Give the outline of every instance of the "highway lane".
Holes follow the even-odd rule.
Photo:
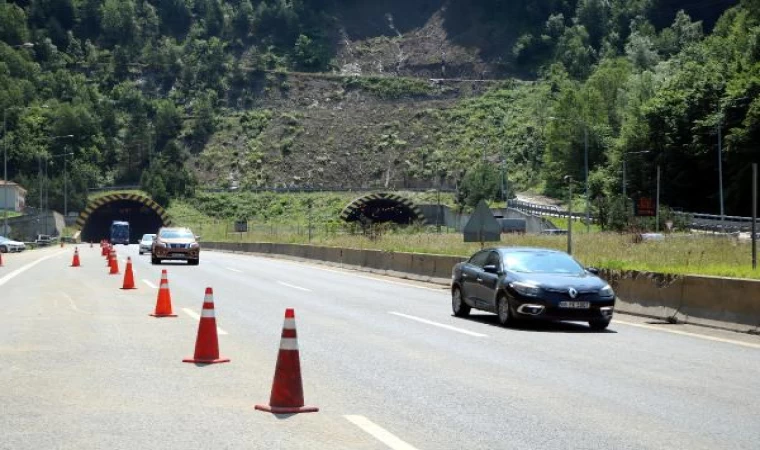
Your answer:
[[[506,329],[495,326],[493,316],[476,314],[472,319],[452,318],[446,289],[307,264],[233,254],[204,252],[198,268],[172,264],[151,267],[148,256],[138,256],[135,248],[117,247],[121,256],[134,258],[138,291],[120,292],[121,277],[109,277],[96,249],[83,249],[83,269],[72,269],[58,256],[42,262],[0,287],[7,315],[0,319],[3,357],[11,363],[0,370],[0,383],[21,388],[0,394],[0,401],[11,414],[0,417],[0,430],[16,448],[39,448],[57,437],[60,448],[202,447],[208,439],[230,448],[400,448],[387,433],[414,448],[755,448],[760,435],[760,409],[752,399],[759,390],[760,339],[741,337],[750,347],[616,324],[609,333],[591,333],[583,326],[574,324]],[[296,307],[306,403],[320,406],[320,413],[279,419],[252,410],[252,404],[267,401],[285,307]],[[199,311],[205,286],[214,286],[218,326],[229,334],[220,336],[222,354],[233,359],[230,364],[200,368],[178,362],[192,352],[197,322],[184,309]],[[162,267],[168,269],[177,320],[148,318],[157,292],[141,280],[157,285]]]

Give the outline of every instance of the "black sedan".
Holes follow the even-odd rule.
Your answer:
[[[560,251],[538,248],[504,247],[480,250],[467,261],[455,265],[452,272],[452,307],[454,315],[460,317],[467,316],[472,308],[496,313],[502,326],[521,319],[587,321],[592,329],[601,330],[607,328],[611,320],[615,303],[615,293],[607,283],[596,275],[596,269],[586,269],[568,254]]]

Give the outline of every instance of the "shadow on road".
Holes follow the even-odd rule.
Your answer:
[[[506,328],[528,332],[559,333],[605,333],[616,334],[617,332],[613,330],[592,330],[588,325],[575,322],[555,322],[533,321],[520,321]],[[472,314],[462,319],[504,329],[498,322],[497,315],[485,314]]]

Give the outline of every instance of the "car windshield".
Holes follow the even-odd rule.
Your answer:
[[[170,230],[168,231],[164,231],[160,234],[162,238],[175,239],[182,239],[195,238],[191,232],[182,230]]]
[[[531,273],[544,273],[565,274],[580,275],[584,273],[584,268],[568,255],[563,253],[536,251],[538,252],[517,252],[507,253],[504,257],[504,262],[508,270],[516,272]]]
[[[150,234],[145,234],[147,235],[143,235],[142,240],[145,241],[152,241],[154,239],[154,235]]]

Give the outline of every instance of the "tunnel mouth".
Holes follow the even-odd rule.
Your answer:
[[[77,225],[81,231],[80,239],[85,242],[94,242],[110,239],[110,229],[113,221],[125,221],[130,223],[130,243],[138,243],[142,235],[155,233],[163,226],[170,226],[171,222],[167,213],[162,207],[149,198],[138,194],[119,193],[109,195],[92,200],[85,210],[81,213],[77,221]]]
[[[151,208],[139,202],[130,200],[119,200],[100,206],[91,213],[82,230],[82,241],[96,242],[105,239],[110,239],[110,228],[113,221],[125,221],[130,223],[130,243],[138,243],[143,234],[155,233],[164,225],[161,217]]]
[[[424,223],[425,219],[419,209],[409,200],[394,194],[380,193],[362,197],[351,202],[342,212],[341,217],[345,222],[378,223],[393,223],[401,225],[409,225],[417,222]]]

